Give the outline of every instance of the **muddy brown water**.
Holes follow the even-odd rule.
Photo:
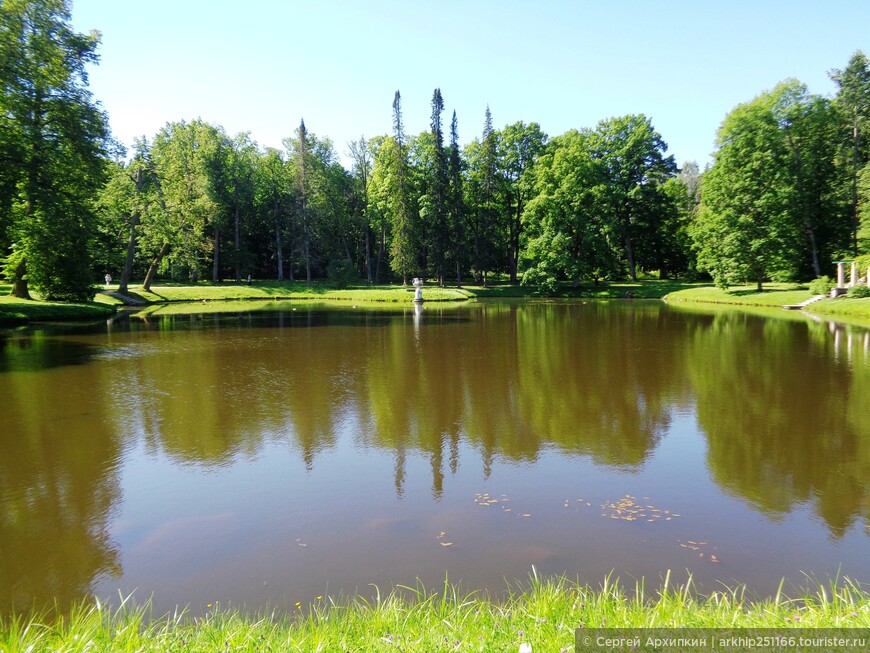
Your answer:
[[[560,574],[597,586],[609,574],[633,588],[637,578],[654,588],[670,569],[672,583],[691,578],[702,592],[745,582],[754,595],[770,595],[784,578],[786,590],[843,577],[870,583],[870,333],[860,329],[728,312],[684,311],[659,302],[491,303],[370,310],[287,305],[285,311],[116,319],[107,324],[41,327],[0,333],[0,614],[92,596],[151,598],[158,612],[186,605],[195,613],[219,605],[288,607],[400,585],[440,587],[446,577],[466,590],[500,591],[531,574]]]

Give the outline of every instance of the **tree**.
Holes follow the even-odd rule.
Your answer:
[[[859,50],[854,53],[845,69],[832,71],[831,76],[838,86],[837,102],[846,117],[850,135],[850,166],[852,214],[853,253],[856,257],[859,253],[859,242],[858,237],[861,220],[861,210],[859,200],[859,180],[862,169],[867,162],[866,127],[870,117],[870,63],[864,53]]]
[[[242,266],[249,267],[247,252],[243,251],[242,239],[244,223],[250,220],[254,210],[254,178],[256,162],[259,155],[256,144],[251,141],[249,133],[241,133],[232,139],[226,136],[221,128],[220,133],[222,137],[212,162],[211,172],[215,197],[221,213],[221,218],[215,222],[232,227],[233,240],[232,263],[236,282],[240,282],[242,277]],[[213,263],[213,282],[218,282],[222,278],[220,260],[219,239],[216,240]]]
[[[520,121],[506,127],[498,133],[500,171],[504,178],[504,205],[506,230],[508,272],[512,283],[516,283],[521,246],[522,224],[522,215],[532,190],[527,174],[546,144],[547,136],[541,129],[538,123],[526,124]]]
[[[638,241],[655,230],[667,212],[668,198],[662,186],[677,170],[672,156],[664,156],[667,146],[648,118],[642,115],[630,115],[600,122],[596,128],[594,142],[595,158],[601,168],[601,176],[596,193],[608,234],[615,242],[620,243],[630,277],[637,279],[637,262],[649,262],[650,258],[635,250]]]
[[[462,287],[463,252],[465,251],[466,223],[466,209],[463,188],[463,163],[458,141],[458,122],[456,113],[454,110],[451,121],[450,144],[448,159],[448,219],[452,240],[452,255],[455,266],[458,287]]]
[[[481,140],[473,142],[465,151],[469,164],[469,178],[466,188],[468,205],[470,210],[469,222],[474,272],[486,287],[487,272],[497,267],[496,253],[499,248],[497,241],[500,231],[498,227],[500,211],[499,196],[499,182],[498,145],[497,134],[493,128],[491,112],[487,104]]]
[[[92,298],[91,239],[95,231],[96,217],[93,199],[105,179],[109,137],[107,118],[89,94],[86,66],[96,62],[100,33],[78,34],[71,29],[69,1],[63,0],[5,0],[0,6],[0,168],[0,187],[7,195],[0,204],[0,230],[8,250],[3,261],[5,276],[13,283],[12,295],[29,299],[28,282],[49,299],[80,300]]]
[[[392,239],[390,246],[391,269],[403,278],[403,285],[407,285],[408,277],[415,269],[418,250],[416,240],[416,225],[414,205],[411,195],[409,170],[403,120],[401,110],[401,96],[397,89],[393,102],[393,138],[387,140],[382,147],[383,161],[386,167],[386,184],[385,188],[388,202]]]
[[[312,281],[311,266],[311,216],[309,210],[312,180],[311,142],[303,118],[296,132],[296,138],[288,142],[293,153],[295,169],[294,177],[298,201],[298,213],[301,225],[301,237],[302,251],[306,273],[306,281],[309,285]]]
[[[718,136],[719,147],[713,167],[705,175],[702,187],[702,206],[693,236],[699,255],[699,264],[710,272],[721,286],[752,278],[760,288],[765,278],[795,278],[822,275],[822,262],[848,246],[846,210],[836,191],[838,176],[835,160],[837,138],[835,114],[828,100],[808,93],[806,87],[795,80],[787,80],[749,102],[739,106],[726,117]]]
[[[773,109],[785,144],[790,198],[788,209],[794,229],[803,233],[805,239],[800,258],[796,263],[795,272],[802,277],[812,276],[817,278],[823,275],[822,264],[831,260],[834,255],[849,248],[849,211],[837,194],[838,176],[835,155],[839,138],[837,115],[829,100],[819,96],[809,94],[806,86],[795,80],[789,80],[776,87],[773,92],[775,103]]]
[[[116,250],[125,252],[122,264],[111,264],[107,261],[104,266],[109,271],[120,267],[119,292],[126,293],[133,274],[136,257],[139,252],[139,233],[144,220],[147,224],[151,212],[157,209],[158,203],[154,163],[151,157],[150,146],[146,140],[140,139],[135,142],[135,154],[129,163],[116,162],[111,167],[111,173],[98,198],[97,205],[102,216],[100,228],[107,238],[106,256],[112,257]]]
[[[369,209],[370,180],[373,164],[372,150],[368,141],[362,136],[356,141],[352,141],[349,146],[355,185],[354,202],[355,212],[362,229],[364,241],[364,263],[367,281],[370,285],[373,281],[371,259],[372,228]]]
[[[566,278],[577,280],[586,275],[598,276],[609,266],[610,254],[598,205],[600,172],[595,155],[595,136],[590,130],[572,130],[563,135],[552,139],[531,170],[532,196],[523,213],[523,224],[527,237],[527,246],[523,256],[523,284],[535,286],[547,293],[555,292],[559,279]]]
[[[450,249],[450,234],[448,218],[448,162],[445,150],[441,116],[444,109],[444,103],[440,90],[435,88],[431,103],[432,108],[431,123],[432,149],[427,166],[426,183],[426,215],[424,221],[424,226],[427,237],[428,263],[443,288]]]
[[[143,251],[149,251],[152,257],[143,285],[148,291],[158,271],[167,270],[177,277],[185,276],[196,281],[209,253],[213,254],[212,263],[219,255],[222,217],[215,187],[215,161],[224,138],[223,130],[199,120],[189,122],[168,123],[156,135],[151,151],[154,162],[156,195],[160,210],[150,213],[148,222],[143,224],[142,235]],[[210,249],[207,243],[206,232],[210,229],[213,235]]]
[[[284,281],[284,247],[286,235],[289,227],[291,208],[293,201],[292,184],[286,163],[278,150],[270,149],[258,158],[255,171],[255,206],[260,222],[271,235],[270,240],[277,280]]]
[[[738,106],[725,119],[717,135],[718,147],[713,165],[705,174],[702,185],[702,203],[698,218],[692,229],[692,237],[698,252],[699,267],[708,271],[720,287],[746,280],[755,280],[760,292],[764,280],[773,274],[789,272],[796,236],[787,212],[789,195],[786,147],[773,110],[777,100],[772,93],[764,93],[752,101]]]

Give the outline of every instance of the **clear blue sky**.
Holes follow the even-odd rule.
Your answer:
[[[152,137],[167,121],[198,118],[221,125],[231,134],[248,130],[261,146],[279,147],[304,118],[309,131],[331,138],[343,159],[350,139],[390,133],[392,95],[401,90],[406,131],[412,134],[428,129],[432,91],[439,86],[446,104],[445,121],[456,109],[462,144],[479,137],[487,103],[497,128],[516,121],[538,122],[551,137],[619,114],[642,113],[650,117],[679,164],[694,159],[703,167],[713,150],[716,130],[729,110],[792,76],[816,93],[831,96],[835,89],[826,72],[845,66],[856,49],[870,54],[870,0],[737,0],[713,2],[702,0],[500,0],[366,0],[249,0],[245,2],[213,0],[73,0],[73,23],[78,31],[102,31],[101,63],[90,71],[91,91],[109,113],[113,134],[128,147],[137,135]]]

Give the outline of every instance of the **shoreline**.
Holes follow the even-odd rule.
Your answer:
[[[96,321],[112,317],[121,308],[137,308],[158,311],[160,307],[186,304],[208,306],[208,310],[190,312],[215,312],[215,306],[237,302],[299,302],[358,303],[383,306],[413,306],[413,288],[392,285],[366,286],[338,289],[323,283],[306,284],[298,282],[255,282],[251,284],[222,283],[172,284],[153,286],[151,292],[145,292],[138,286],[132,286],[126,301],[113,288],[100,290],[92,303],[69,304],[36,300],[18,300],[7,295],[0,296],[0,326],[13,327],[42,322]],[[772,284],[760,294],[748,285],[723,290],[707,285],[664,280],[643,280],[636,282],[615,282],[596,285],[564,286],[554,296],[542,296],[532,289],[519,285],[495,284],[488,287],[469,285],[462,288],[430,286],[424,288],[425,303],[463,302],[480,299],[574,299],[597,300],[622,299],[655,299],[674,304],[727,307],[739,309],[775,309],[785,312],[784,305],[798,303],[812,297],[806,286],[791,284]],[[870,328],[870,299],[842,298],[818,301],[793,314]],[[0,286],[0,292],[8,292],[8,287]]]
[[[870,629],[870,594],[855,582],[842,578],[789,599],[781,591],[771,598],[751,599],[741,586],[701,595],[688,585],[670,586],[666,575],[655,592],[649,592],[641,579],[629,588],[608,577],[598,589],[570,581],[563,576],[541,579],[533,567],[530,582],[508,585],[508,598],[497,602],[484,592],[464,592],[446,580],[442,589],[399,587],[371,601],[358,597],[342,600],[320,595],[312,605],[251,612],[213,604],[203,617],[193,617],[182,609],[166,615],[155,615],[148,604],[138,606],[122,596],[118,607],[88,599],[66,613],[0,617],[0,649],[35,651],[78,650],[84,643],[88,651],[160,650],[214,652],[220,651],[301,650],[384,651],[481,650],[518,651],[523,643],[535,651],[574,651],[577,630],[607,628],[774,628],[789,632],[820,628]]]

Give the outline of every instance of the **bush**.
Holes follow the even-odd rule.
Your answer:
[[[554,295],[558,288],[558,282],[554,275],[549,273],[540,264],[539,266],[531,268],[523,273],[521,285],[535,287],[543,295]]]
[[[851,298],[866,298],[870,297],[870,287],[863,285],[858,285],[849,288],[847,295]]]
[[[338,259],[330,262],[327,271],[327,276],[330,283],[337,289],[346,289],[350,284],[358,279],[357,271],[352,261],[348,259]]]
[[[809,283],[809,291],[814,295],[824,294],[827,295],[834,286],[834,282],[829,276],[822,276]]]

